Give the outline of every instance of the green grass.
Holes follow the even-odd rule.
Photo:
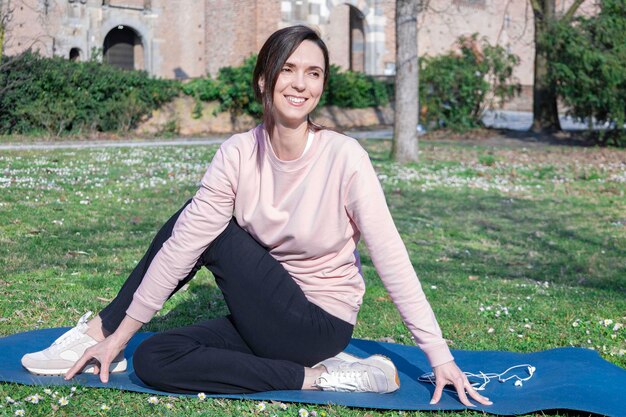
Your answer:
[[[453,349],[492,349],[528,352],[562,346],[592,347],[610,362],[626,368],[626,329],[616,324],[626,323],[626,151],[548,146],[516,147],[488,147],[463,143],[421,141],[421,163],[402,167],[387,160],[389,142],[368,140],[363,144],[369,150],[386,192],[389,206],[447,340]],[[31,329],[72,325],[85,310],[99,311],[114,295],[162,222],[192,195],[216,147],[212,146],[36,151],[4,151],[0,158],[0,336]],[[147,395],[108,390],[56,387],[50,396],[42,388],[0,383],[0,415],[12,415],[21,408],[29,415],[172,415],[255,415],[257,402],[171,398],[161,397],[159,404],[149,405]],[[368,289],[354,336],[414,344],[376,274],[364,246],[360,247]],[[202,271],[186,289],[173,297],[145,330],[156,331],[226,314],[226,306],[209,273]],[[403,413],[291,404],[284,410],[269,402],[266,411],[258,415],[297,416],[300,407],[328,416],[373,416],[422,415],[473,416],[479,413]],[[44,398],[37,405],[25,402],[26,397],[37,393]],[[58,398],[71,395],[68,406],[59,407]],[[22,402],[19,406],[6,402],[6,396]]]

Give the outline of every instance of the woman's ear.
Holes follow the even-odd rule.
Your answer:
[[[258,86],[261,93],[264,93],[264,78],[262,77],[260,77],[258,82]]]

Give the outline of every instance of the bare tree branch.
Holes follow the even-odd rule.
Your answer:
[[[574,2],[565,13],[562,18],[564,22],[565,21],[572,19],[576,12],[579,8],[585,1],[586,0],[575,0]]]
[[[543,14],[543,11],[541,3],[540,4],[539,0],[529,0],[529,2],[536,16],[539,14]]]

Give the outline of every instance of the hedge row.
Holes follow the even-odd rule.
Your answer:
[[[262,117],[263,107],[255,100],[252,85],[252,76],[256,61],[256,56],[250,56],[240,67],[227,67],[220,69],[215,79],[209,77],[196,79],[183,85],[182,90],[185,94],[195,97],[197,101],[195,113],[199,117],[201,109],[200,102],[213,101],[219,101],[220,105],[215,111],[230,111],[236,114],[246,113],[258,119]],[[393,84],[385,83],[363,73],[348,71],[342,71],[337,65],[331,65],[328,85],[320,100],[319,106],[330,105],[345,108],[363,108],[388,105],[390,99],[390,94],[393,89]]]
[[[126,131],[134,127],[141,118],[182,92],[195,98],[197,103],[195,112],[199,117],[203,101],[219,101],[218,111],[228,111],[236,114],[247,113],[260,120],[262,107],[254,98],[251,80],[257,57],[251,55],[241,66],[222,68],[215,78],[199,78],[183,84],[175,81],[156,79],[141,71],[125,71],[95,62],[76,63],[60,58],[46,58],[28,53],[4,62],[0,77],[0,134],[46,134],[61,135],[69,132]],[[459,130],[479,126],[482,111],[492,98],[507,99],[513,95],[517,85],[511,82],[513,66],[517,64],[517,58],[505,52],[502,48],[489,46],[486,42],[479,44],[475,37],[459,39],[459,51],[438,57],[421,59],[420,99],[423,106],[422,121],[432,129],[444,126]],[[358,72],[342,71],[339,67],[331,65],[329,83],[320,101],[320,105],[332,105],[345,108],[361,108],[387,105],[393,98],[393,84]]]
[[[11,59],[5,59],[0,76],[0,134],[36,134],[41,133],[58,135],[69,132],[104,131],[124,131],[132,128],[140,118],[176,96],[179,92],[178,82],[151,78],[145,71],[124,71],[94,62],[75,63],[61,58],[44,58],[35,54],[27,53]]]
[[[590,125],[600,125],[604,128],[592,131],[592,138],[600,143],[626,147],[626,0],[602,0],[600,12],[594,16],[576,18],[574,24],[558,22],[552,25],[545,39],[540,40],[551,45],[549,74],[570,115]]]

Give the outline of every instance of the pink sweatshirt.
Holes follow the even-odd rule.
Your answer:
[[[354,251],[359,238],[363,237],[375,267],[403,319],[433,367],[453,359],[391,217],[379,181],[365,150],[353,139],[329,130],[317,131],[310,147],[298,160],[282,161],[275,156],[263,126],[259,126],[251,131],[233,136],[221,145],[202,180],[200,189],[178,219],[171,236],[154,258],[127,312],[129,316],[144,323],[150,320],[162,306],[179,281],[187,275],[208,245],[223,231],[234,214],[239,225],[269,250],[272,256],[280,262],[302,289],[308,299],[328,312],[354,325],[366,287],[355,263]]]

